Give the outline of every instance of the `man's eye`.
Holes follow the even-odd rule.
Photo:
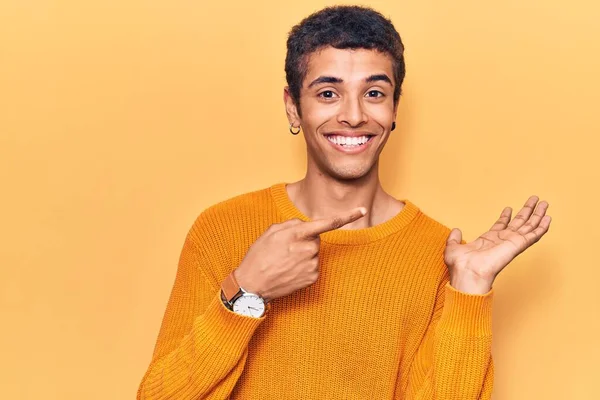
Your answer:
[[[318,94],[319,97],[328,98],[333,98],[332,94],[333,95],[334,94],[333,91],[327,90]]]
[[[372,94],[376,94],[371,96],[369,97],[383,97],[384,95],[385,94],[380,91],[376,90],[372,90],[367,93]],[[377,93],[381,94],[381,96],[377,96]]]

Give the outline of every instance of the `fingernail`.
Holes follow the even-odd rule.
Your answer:
[[[364,207],[361,207],[359,208],[361,213],[363,216],[366,215],[367,211],[368,210]]]

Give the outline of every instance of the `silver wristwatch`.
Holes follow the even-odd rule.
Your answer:
[[[258,318],[262,317],[269,308],[267,303],[264,298],[257,294],[249,292],[240,287],[236,280],[233,272],[231,272],[221,285],[221,299],[226,307],[230,310],[238,314]]]

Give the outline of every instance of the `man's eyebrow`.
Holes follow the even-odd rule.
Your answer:
[[[324,83],[344,83],[343,79],[337,77],[331,76],[320,76],[314,80],[309,84],[307,88],[310,88],[316,85]],[[377,81],[383,81],[388,83],[393,86],[391,79],[385,74],[377,74],[367,77],[365,80],[366,83],[369,83]]]
[[[311,82],[308,86],[308,88],[310,88],[318,84],[327,83],[343,83],[343,79],[331,76],[320,76]]]
[[[375,74],[377,75],[372,75],[367,78],[365,82],[369,83],[377,81],[383,81],[389,83],[392,87],[393,85],[393,84],[390,78],[385,74]]]

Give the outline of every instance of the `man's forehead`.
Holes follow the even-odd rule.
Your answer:
[[[325,75],[339,77],[347,81],[361,80],[373,74],[386,74],[393,80],[392,60],[390,56],[377,50],[365,49],[337,49],[330,46],[314,52],[309,55],[307,66],[307,74],[305,78],[305,83],[309,83],[316,77]]]

